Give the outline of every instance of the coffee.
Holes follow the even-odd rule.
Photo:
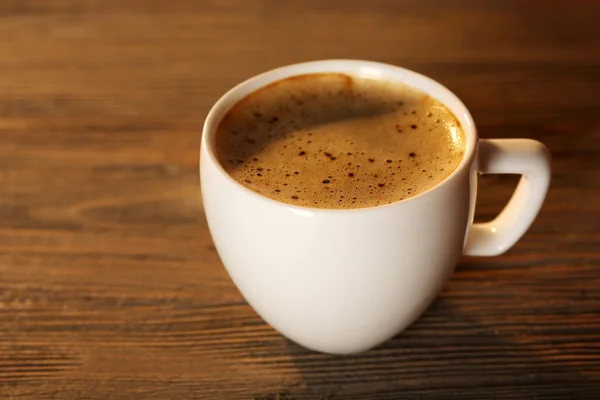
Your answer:
[[[462,159],[465,143],[464,135],[457,119],[444,105],[424,93],[400,83],[354,77],[336,73],[300,75],[275,82],[252,93],[235,104],[220,123],[216,138],[216,150],[220,162],[229,175],[246,187],[269,198],[296,205],[317,208],[340,209],[372,207],[392,203],[421,193],[440,183],[454,171]]]

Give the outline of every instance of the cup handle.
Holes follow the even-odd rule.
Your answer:
[[[493,256],[502,254],[515,244],[523,235],[533,222],[539,212],[546,195],[551,177],[550,154],[547,148],[540,142],[529,139],[494,139],[490,140],[480,139],[478,152],[479,162],[478,172],[482,174],[492,173],[499,174],[521,174],[522,176],[514,193],[502,212],[492,221],[484,223],[473,223],[469,232],[464,250],[464,255],[471,256]]]

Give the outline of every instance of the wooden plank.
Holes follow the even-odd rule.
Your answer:
[[[600,399],[600,118],[600,47],[599,2],[587,1],[549,3],[536,0],[498,2],[463,0],[449,4],[432,1],[408,2],[373,0],[367,2],[323,1],[114,1],[0,1],[0,398],[15,399],[375,399]],[[197,162],[201,125],[212,103],[231,86],[257,73],[297,61],[336,57],[371,59],[409,67],[434,77],[459,95],[471,109],[482,137],[532,137],[547,143],[553,154],[554,181],[541,214],[525,237],[507,254],[490,259],[464,258],[434,306],[402,335],[370,352],[342,357],[312,353],[282,338],[248,307],[222,267],[208,232],[199,193]],[[481,179],[477,220],[490,219],[501,210],[516,183],[516,176],[492,176]]]

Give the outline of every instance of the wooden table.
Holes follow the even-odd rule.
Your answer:
[[[280,1],[0,0],[0,399],[287,399],[600,399],[600,2],[592,0],[552,2],[529,0],[500,2],[465,0],[442,6],[435,1]],[[526,236],[509,252],[496,258],[463,259],[439,298],[421,319],[394,340],[363,354],[342,357],[313,353],[285,340],[256,315],[229,280],[209,236],[199,194],[198,153],[201,125],[212,103],[231,86],[261,71],[299,61],[339,57],[375,60],[404,66],[430,75],[457,93],[472,111],[482,137],[530,137],[546,142],[553,154],[553,183],[543,210]],[[492,176],[482,180],[477,220],[490,219],[500,210],[513,189],[517,178]]]

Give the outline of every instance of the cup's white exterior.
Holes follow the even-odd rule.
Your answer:
[[[397,67],[371,62],[347,60],[332,60],[299,64],[270,71],[242,83],[223,96],[211,110],[204,127],[201,150],[201,185],[208,224],[219,254],[231,277],[247,301],[265,321],[291,340],[314,350],[332,353],[352,353],[369,349],[396,335],[419,317],[435,298],[454,268],[465,246],[475,204],[478,141],[475,126],[467,109],[457,97],[438,83],[422,75]],[[268,199],[240,185],[227,174],[218,162],[213,146],[215,133],[221,119],[234,103],[262,86],[289,76],[316,72],[340,72],[358,76],[402,82],[422,90],[445,104],[458,118],[466,135],[466,152],[458,168],[444,181],[432,189],[406,200],[379,207],[349,210],[333,210],[304,208]]]

